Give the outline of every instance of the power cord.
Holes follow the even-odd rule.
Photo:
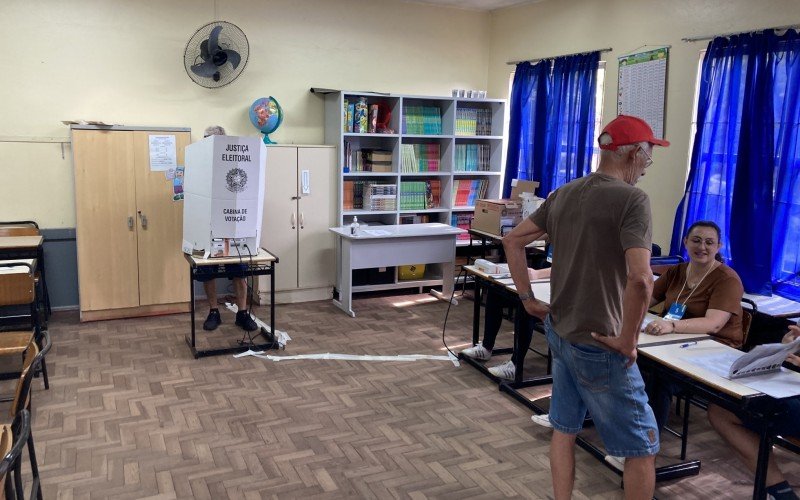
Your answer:
[[[442,341],[443,345],[450,355],[457,359],[458,355],[453,352],[446,343],[445,338],[446,327],[449,314],[455,295],[455,283],[453,288],[446,312],[442,332]],[[462,266],[462,270],[459,272],[458,276],[459,280],[463,275],[464,280],[466,280],[466,271]]]

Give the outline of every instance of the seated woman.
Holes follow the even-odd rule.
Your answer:
[[[483,341],[474,346],[460,351],[463,355],[477,360],[488,361],[491,357],[495,341],[503,321],[502,312],[503,307],[512,306],[511,302],[503,297],[499,292],[489,288],[487,293],[484,322],[484,336]],[[496,377],[510,380],[514,378],[517,364],[522,364],[531,342],[535,319],[526,314],[520,345],[523,347],[519,353],[515,351],[509,361],[489,368],[489,372]],[[550,268],[536,270],[529,268],[528,272],[530,279],[545,279],[550,277]]]
[[[759,422],[750,417],[742,419],[733,413],[713,404],[708,406],[708,417],[710,422],[715,429],[736,451],[740,458],[751,471],[755,473],[759,443]],[[788,437],[800,439],[800,402],[796,399],[790,399],[785,402],[785,411],[780,418],[772,422],[777,433],[784,438]],[[777,500],[796,500],[798,497],[785,479],[770,452],[766,478],[767,493]],[[800,336],[800,327],[793,325],[781,341],[788,343]],[[800,368],[800,357],[796,355],[790,355],[786,361]]]
[[[707,333],[716,340],[735,348],[741,347],[743,339],[741,300],[744,292],[741,280],[734,270],[722,263],[719,255],[721,232],[717,224],[710,221],[698,221],[691,225],[684,239],[684,243],[690,262],[678,264],[669,268],[655,282],[650,306],[664,302],[664,316],[645,326],[644,332],[654,335],[674,333]],[[646,387],[659,429],[663,428],[668,418],[671,400],[674,390],[670,382],[648,377]]]

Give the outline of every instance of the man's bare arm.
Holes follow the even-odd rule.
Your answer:
[[[531,294],[531,287],[528,272],[525,246],[545,235],[545,230],[539,227],[529,219],[526,219],[504,237],[502,241],[512,279],[520,295]],[[544,319],[550,307],[538,300],[527,300],[522,302],[528,314]]]

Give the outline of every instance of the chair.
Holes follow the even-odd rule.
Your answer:
[[[669,256],[652,256],[650,260],[650,266],[653,273],[659,275],[663,273],[668,268],[674,265],[684,262],[684,259],[680,256],[675,256],[671,255]]]
[[[30,412],[24,409],[16,415],[11,425],[0,425],[0,473],[0,483],[2,487],[0,493],[3,499],[24,499],[24,489],[22,485],[21,460],[22,451],[28,440],[31,429]],[[11,471],[13,478],[13,486],[10,475]]]
[[[26,350],[24,355],[23,368],[16,386],[15,394],[8,414],[14,417],[24,410],[31,411],[31,386],[34,373],[41,364],[52,345],[49,335],[45,330],[43,347],[40,351],[36,342],[31,342]],[[30,498],[36,497],[38,500],[42,500],[42,496],[38,466],[32,432],[29,432],[26,440],[33,479]],[[17,489],[21,492],[21,482],[17,484]]]
[[[34,291],[35,286],[31,266],[24,262],[8,262],[0,265],[0,271],[4,268],[27,267],[28,272],[0,273],[0,305],[4,306],[23,305],[30,305],[31,324],[29,329],[8,331],[0,333],[0,355],[22,355],[33,338],[41,349],[43,349],[42,329]],[[41,366],[45,388],[49,390],[49,379],[45,362]]]
[[[742,344],[743,348],[747,345],[748,336],[753,319],[758,311],[757,304],[753,300],[746,298],[741,299],[742,304],[748,306],[743,308],[742,322],[743,334]]]

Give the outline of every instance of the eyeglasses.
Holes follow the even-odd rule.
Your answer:
[[[653,164],[653,160],[650,154],[648,154],[646,150],[642,147],[640,147],[640,149],[644,154],[646,156],[645,169]]]

